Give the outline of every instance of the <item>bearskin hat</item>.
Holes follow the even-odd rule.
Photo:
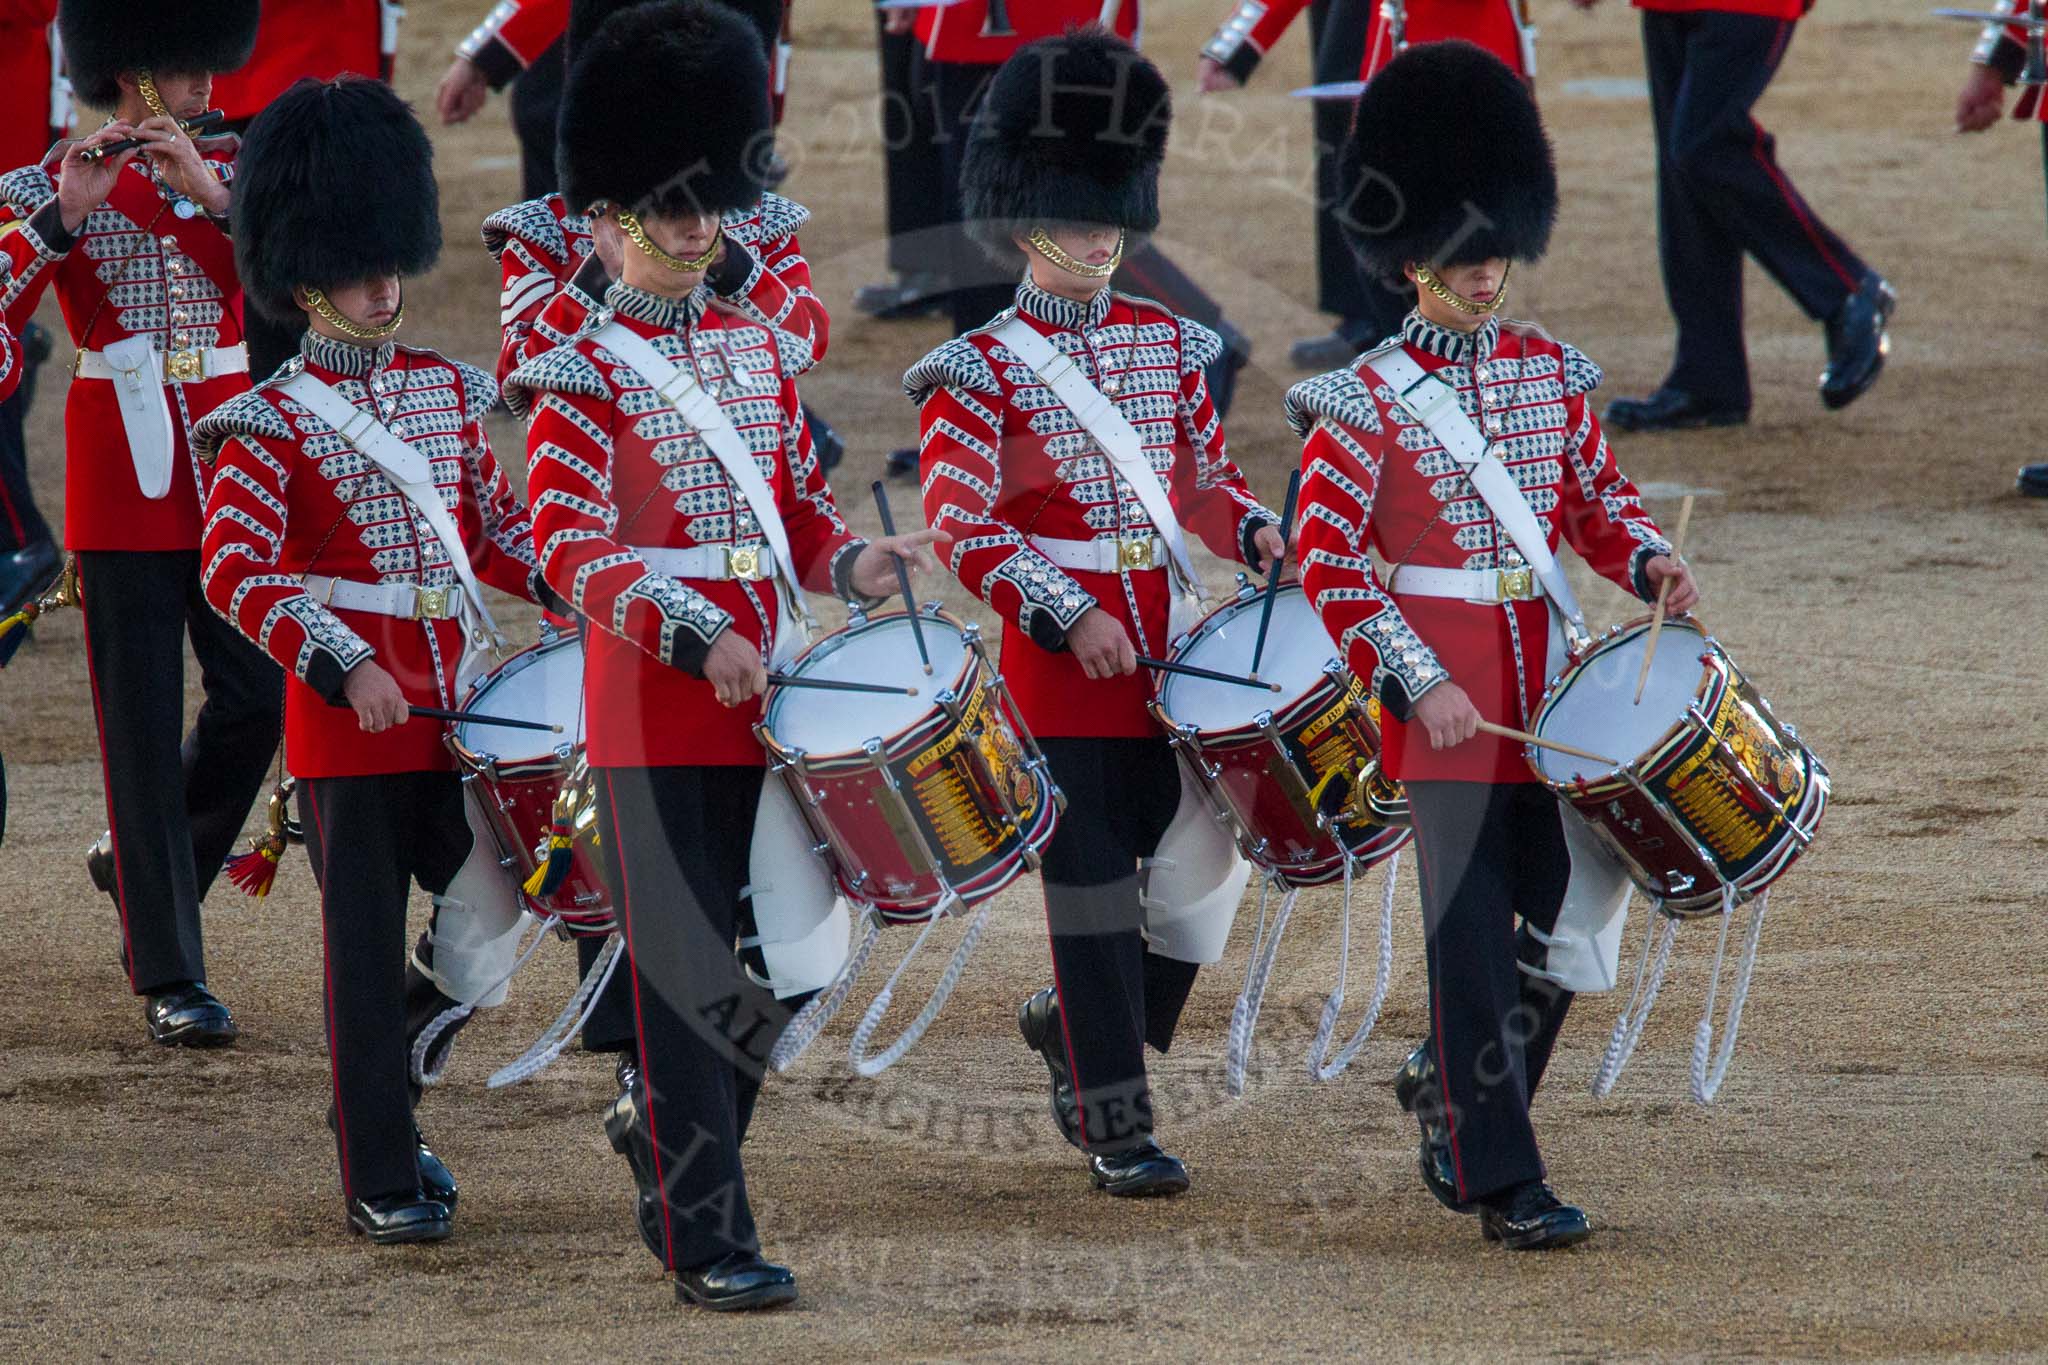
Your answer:
[[[294,323],[302,318],[293,290],[305,285],[323,289],[386,273],[417,275],[431,268],[440,253],[441,233],[431,143],[410,107],[382,82],[344,75],[332,81],[301,80],[263,110],[249,126],[239,153],[230,214],[235,256],[246,299],[272,318]]]
[[[1536,260],[1547,248],[1557,209],[1557,180],[1552,150],[1534,101],[1522,79],[1488,52],[1462,40],[1415,45],[1398,56],[1369,82],[1357,101],[1351,130],[1341,154],[1339,220],[1354,252],[1368,269],[1391,282],[1413,261],[1446,266],[1494,258]]]
[[[566,58],[573,61],[583,45],[615,13],[647,2],[647,0],[573,0],[564,47]],[[775,52],[779,44],[786,0],[720,0],[746,18],[758,31],[772,68]]]
[[[558,154],[563,194],[571,212],[586,213],[598,202],[610,202],[637,213],[721,213],[754,205],[764,190],[773,139],[767,59],[757,32],[747,20],[717,0],[658,0],[617,12],[578,46],[564,87]]]
[[[1155,67],[1122,40],[1096,26],[1037,41],[1020,48],[995,73],[969,135],[961,171],[963,213],[970,233],[998,262],[1013,263],[1018,259],[1012,236],[1039,224],[1064,222],[1112,225],[1134,234],[1150,233],[1159,224],[1158,182],[1172,108],[1167,83]]]
[[[150,69],[173,73],[231,71],[246,63],[254,48],[261,0],[154,0],[142,5],[130,0],[60,0],[58,19],[62,45],[74,91],[81,102],[102,110],[118,103],[120,72]]]

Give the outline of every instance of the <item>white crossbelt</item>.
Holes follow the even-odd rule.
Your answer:
[[[1404,565],[1395,571],[1389,586],[1392,592],[1403,595],[1458,599],[1490,605],[1516,600],[1536,600],[1545,597],[1544,584],[1528,569],[1463,570]]]
[[[452,620],[461,617],[463,599],[460,588],[428,588],[412,583],[367,583],[308,573],[302,580],[306,592],[328,607],[413,620]]]
[[[227,375],[248,373],[249,365],[246,347],[238,342],[235,346],[155,352],[150,365],[162,383],[196,383]],[[104,351],[82,350],[75,357],[74,376],[81,379],[112,380],[123,371],[111,361]]]
[[[1073,540],[1031,536],[1029,544],[1050,562],[1062,570],[1108,574],[1130,571],[1163,570],[1169,566],[1169,548],[1164,538],[1155,534],[1137,537]]]
[[[654,571],[672,578],[717,581],[737,580],[758,582],[774,578],[777,572],[777,559],[761,546],[737,547],[718,545],[691,547],[630,547]]]

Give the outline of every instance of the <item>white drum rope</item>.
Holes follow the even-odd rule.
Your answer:
[[[1605,1098],[1610,1093],[1634,1051],[1665,978],[1679,926],[1678,918],[1663,913],[1658,906],[1646,926],[1643,949],[1630,999],[1620,1013],[1591,1089],[1594,1098]]]
[[[440,1084],[450,1053],[443,1053],[441,1064],[430,1071],[426,1070],[426,1058],[442,1034],[474,1013],[477,1006],[473,1003],[461,1003],[442,1011],[421,1031],[412,1048],[409,1063],[412,1079],[424,1088]],[[526,948],[518,954],[511,967],[489,986],[477,993],[475,1000],[484,999],[506,984],[525,966],[551,931],[561,923],[559,915],[550,914],[539,921],[539,928]]]
[[[1720,937],[1703,1015],[1696,1030],[1691,1062],[1691,1083],[1694,1100],[1703,1107],[1713,1102],[1730,1065],[1746,997],[1748,993],[1768,904],[1768,890],[1757,900],[1745,940],[1737,975],[1730,992],[1724,1033],[1710,1070],[1708,1060],[1713,1051],[1715,1003],[1734,909],[1732,887],[1728,889]]]
[[[1265,929],[1265,910],[1268,894],[1280,882],[1269,874],[1262,882],[1260,904],[1260,930],[1254,941],[1252,959],[1248,962],[1246,981],[1233,1008],[1226,1045],[1226,1091],[1234,1099],[1244,1094],[1250,1052],[1257,1019],[1284,932],[1299,898],[1300,888],[1286,890],[1269,930]]]
[[[1397,850],[1385,863],[1379,932],[1379,957],[1373,994],[1360,1025],[1330,1062],[1324,1064],[1343,1003],[1350,946],[1352,858],[1345,855],[1343,921],[1339,971],[1336,986],[1326,1003],[1306,1061],[1312,1081],[1327,1082],[1341,1075],[1353,1062],[1376,1025],[1389,990],[1393,965],[1393,912],[1400,855]]]
[[[521,1056],[497,1071],[487,1081],[487,1088],[497,1089],[529,1079],[544,1070],[566,1049],[569,1041],[588,1019],[621,960],[625,957],[623,935],[615,933],[609,937],[566,1006],[556,1020]]]
[[[865,927],[861,941],[827,989],[816,995],[794,1015],[769,1054],[770,1066],[777,1072],[786,1071],[809,1047],[840,1010],[871,957],[880,939],[882,925],[879,913],[868,907],[864,912]]]
[[[928,1002],[898,1038],[883,1053],[870,1057],[866,1049],[889,1007],[897,983],[938,922],[945,917],[945,904],[935,908],[914,942],[856,1028],[849,1046],[849,1059],[856,1073],[868,1079],[877,1076],[900,1060],[923,1035],[952,994],[990,920],[995,898],[983,899]]]

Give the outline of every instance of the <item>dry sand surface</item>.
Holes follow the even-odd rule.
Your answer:
[[[1899,286],[1894,363],[1873,393],[1839,416],[1818,406],[1819,332],[1754,270],[1748,319],[1758,398],[1746,429],[1615,444],[1667,518],[1682,487],[1702,488],[1692,539],[1710,623],[1833,767],[1839,797],[1821,841],[1776,895],[1735,1069],[1711,1111],[1690,1103],[1683,1071],[1713,937],[1694,926],[1633,1068],[1607,1103],[1587,1094],[1619,998],[1581,1002],[1537,1112],[1556,1184],[1601,1226],[1585,1249],[1546,1259],[1500,1254],[1426,1196],[1387,1080],[1425,1019],[1418,911],[1404,885],[1389,1013],[1351,1075],[1316,1087],[1299,1061],[1334,964],[1334,895],[1310,895],[1274,985],[1250,1096],[1221,1098],[1222,1035],[1251,923],[1197,989],[1178,1048],[1155,1072],[1163,1130],[1195,1174],[1187,1198],[1128,1206],[1097,1196],[1044,1117],[1043,1071],[1015,1038],[1014,1005],[1047,974],[1037,887],[1028,879],[1002,898],[988,943],[929,1039],[879,1083],[850,1076],[841,1025],[764,1099],[748,1162],[766,1248],[802,1275],[794,1311],[735,1321],[679,1309],[630,1228],[630,1178],[599,1132],[610,1067],[579,1053],[517,1090],[487,1093],[483,1077],[540,1031],[571,984],[570,954],[550,947],[504,1009],[472,1026],[422,1120],[464,1186],[458,1237],[433,1249],[369,1249],[346,1234],[328,1136],[316,899],[296,853],[267,903],[216,889],[207,920],[212,982],[240,1015],[241,1044],[212,1056],[152,1048],[117,967],[115,918],[79,866],[103,814],[78,616],[52,618],[0,682],[0,727],[15,795],[0,882],[10,943],[0,988],[0,1357],[25,1358],[1214,1358],[2032,1355],[2047,1350],[2048,933],[2038,916],[2048,817],[2039,699],[2048,646],[2035,584],[2047,507],[2010,493],[2013,466],[2041,457],[2038,321],[2044,211],[2035,129],[1956,139],[1948,116],[1971,33],[1924,17],[1922,0],[1832,0],[1801,31],[1762,111],[1806,195]],[[1148,13],[1148,45],[1183,90],[1163,242],[1216,288],[1259,349],[1230,422],[1232,450],[1271,499],[1298,453],[1280,418],[1287,341],[1312,329],[1305,109],[1283,93],[1307,80],[1302,36],[1290,35],[1250,93],[1204,102],[1185,83],[1221,1],[1163,0]],[[1655,264],[1649,129],[1634,16],[1615,0],[1590,17],[1544,0],[1542,96],[1562,161],[1565,210],[1551,259],[1517,276],[1514,306],[1605,364],[1609,393],[1641,392],[1661,377],[1670,337]],[[804,388],[852,442],[840,481],[853,521],[873,524],[863,484],[915,425],[896,378],[942,329],[859,319],[850,292],[878,274],[882,228],[868,19],[856,0],[806,0],[786,140],[820,290],[838,316],[831,356]],[[449,245],[441,270],[412,289],[410,337],[489,364],[497,285],[474,224],[518,191],[504,108],[437,136]],[[424,103],[476,2],[413,0],[401,69],[404,91]],[[60,365],[34,418],[38,486],[58,510]],[[1588,610],[1614,620],[1629,604],[1596,586]]]

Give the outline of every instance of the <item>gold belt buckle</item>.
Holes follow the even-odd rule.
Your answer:
[[[1149,570],[1155,567],[1153,543],[1153,538],[1148,536],[1140,538],[1129,538],[1119,541],[1119,567],[1124,570]]]
[[[728,549],[728,568],[732,578],[744,581],[758,581],[764,577],[758,547],[748,546]]]
[[[204,357],[202,352],[196,349],[184,349],[165,353],[165,378],[171,382],[198,382],[204,378]]]
[[[1533,600],[1534,594],[1534,576],[1532,567],[1525,566],[1512,569],[1499,570],[1499,591],[1503,601]]]
[[[413,618],[417,620],[437,620],[446,618],[448,603],[448,590],[440,587],[421,587],[416,590],[416,598]]]

